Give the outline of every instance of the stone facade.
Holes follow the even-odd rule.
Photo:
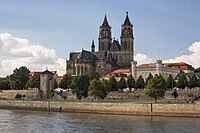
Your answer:
[[[135,62],[132,62],[132,72],[131,72],[134,78],[137,79],[140,75],[145,79],[149,76],[150,72],[153,76],[157,74],[159,75],[160,73],[166,80],[170,74],[174,77],[172,78],[175,78],[177,74],[178,74],[180,70],[178,69],[173,68],[165,66],[162,65],[162,61],[161,60],[157,60],[157,62],[153,64],[146,66],[137,66],[137,62],[133,61]]]
[[[53,76],[54,76],[52,72],[51,74],[51,72],[47,70],[45,71],[44,72],[40,74],[40,87],[39,94],[40,98],[45,98],[43,99],[49,98],[49,91],[50,89],[54,89],[54,83],[55,81]]]
[[[98,44],[99,48],[98,51],[95,51],[95,46],[94,41],[92,41],[91,50],[91,51],[82,50],[81,52],[76,52],[70,53],[69,58],[69,60],[67,60],[66,67],[66,73],[70,75],[75,75],[75,76],[87,73],[87,72],[92,70],[97,71],[102,75],[103,75],[110,72],[115,69],[120,68],[130,68],[131,66],[131,61],[133,61],[134,49],[134,45],[133,26],[129,19],[128,15],[128,11],[124,22],[121,27],[121,31],[120,44],[118,40],[114,39],[112,41],[112,36],[111,27],[107,21],[107,17],[105,16],[103,23],[100,27],[99,33]]]

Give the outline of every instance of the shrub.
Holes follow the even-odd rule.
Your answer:
[[[194,96],[194,93],[192,92],[188,92],[187,96],[190,98]]]
[[[15,99],[21,99],[22,97],[22,95],[18,93],[17,93],[15,97]]]

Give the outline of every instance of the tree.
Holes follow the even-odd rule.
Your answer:
[[[164,78],[157,76],[159,77],[154,77],[148,81],[148,82],[145,88],[145,94],[147,97],[154,98],[156,103],[157,99],[157,98],[161,98],[164,97],[166,90],[167,87],[165,82]]]
[[[175,88],[174,91],[172,93],[173,97],[174,95],[175,101],[176,103],[176,98],[179,96],[177,90]]]
[[[90,71],[88,74],[90,82],[94,79],[99,79],[99,75],[97,71]]]
[[[29,76],[31,76],[29,74],[30,72],[28,68],[24,66],[20,67],[18,70],[17,68],[12,72],[14,73],[9,76],[9,80],[10,84],[9,84],[12,89],[25,89],[26,82],[29,80]]]
[[[175,87],[176,85],[176,83],[171,74],[170,74],[167,79],[166,82],[167,88],[170,88],[171,89]]]
[[[132,76],[132,75],[128,77],[127,82],[127,87],[129,87],[129,91],[131,92],[132,91],[132,87],[133,89],[135,85],[135,80]]]
[[[143,77],[140,75],[138,79],[136,81],[136,88],[139,89],[137,88],[143,89],[145,85]]]
[[[78,78],[78,76],[74,78],[70,86],[70,87],[75,94],[76,94],[76,98],[79,99],[81,99],[83,97],[87,97],[88,95],[89,80],[89,77],[86,75],[82,75],[80,76]]]
[[[60,83],[59,87],[65,89],[69,89],[69,87],[73,79],[70,75],[66,74],[65,75],[64,74]]]
[[[149,75],[146,79],[145,85],[147,85],[147,82],[152,78],[153,78],[152,74],[150,72]]]
[[[122,89],[126,88],[126,82],[125,78],[121,77],[121,78],[117,84],[117,88],[121,90],[124,90]]]
[[[9,90],[10,88],[9,83],[9,79],[7,78],[0,78],[0,89],[3,90]]]
[[[187,81],[188,83],[186,76],[183,74],[181,74],[177,82],[177,87],[183,89],[187,86]]]
[[[39,90],[40,86],[40,75],[35,75],[37,76],[34,76],[30,78],[29,79],[26,84],[25,87],[28,88],[38,88]]]
[[[117,81],[113,75],[109,80],[109,82],[111,87],[111,91],[118,91],[117,86]]]
[[[191,76],[188,82],[188,86],[189,88],[193,88],[198,87],[198,80],[195,74],[193,74],[192,77]]]
[[[103,82],[101,82],[101,81],[97,79],[93,79],[90,84],[88,94],[89,92],[89,95],[94,97],[96,100],[96,98],[99,99],[103,99],[107,96],[108,92],[107,88],[107,84],[103,84]]]

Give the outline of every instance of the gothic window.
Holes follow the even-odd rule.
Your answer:
[[[108,36],[108,29],[106,29],[105,35]]]

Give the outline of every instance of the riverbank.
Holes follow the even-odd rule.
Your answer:
[[[170,116],[189,117],[200,117],[200,103],[186,104],[168,104],[150,103],[140,104],[128,102],[78,102],[74,102],[52,101],[35,101],[13,100],[0,100],[0,108],[3,109],[19,109],[26,110],[55,111],[68,112],[89,113],[110,114],[130,115],[134,115],[155,116]]]

